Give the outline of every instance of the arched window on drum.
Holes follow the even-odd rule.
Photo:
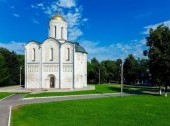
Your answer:
[[[57,38],[57,27],[55,25],[55,38]]]
[[[33,48],[32,51],[32,61],[35,61],[35,54],[36,56],[35,48]]]
[[[63,39],[63,35],[64,29],[65,28],[61,27],[61,39]]]

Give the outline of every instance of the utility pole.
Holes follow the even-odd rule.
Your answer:
[[[99,86],[100,84],[100,67],[99,69]]]
[[[22,80],[21,75],[22,66],[20,66],[20,88],[21,86],[21,78]]]
[[[121,53],[122,55],[121,70],[121,96],[123,96],[123,70],[124,72],[123,68],[124,60],[123,56],[124,48],[123,48]]]
[[[123,60],[122,58],[121,69],[121,96],[123,96]]]

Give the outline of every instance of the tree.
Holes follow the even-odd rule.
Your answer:
[[[139,59],[137,60],[138,64],[138,79],[140,83],[145,84],[143,83],[147,84],[150,84],[150,74],[148,70],[148,60],[146,59]]]
[[[20,65],[18,60],[17,57],[16,53],[12,51],[8,60],[8,64],[10,69],[9,68],[10,78],[10,84],[13,85],[19,84],[19,77]]]
[[[92,65],[91,62],[88,61],[87,64],[87,81],[90,85],[90,83],[94,83],[94,80],[93,82],[94,78],[94,70]]]
[[[6,70],[3,71],[6,71],[6,74],[3,74],[4,77],[2,78],[6,80],[6,84],[11,85],[19,84],[19,68],[20,66],[16,53],[12,51],[13,52],[11,52],[5,48],[2,48],[1,46],[0,51],[0,55],[4,58],[1,58],[2,61],[0,62],[3,62],[5,67],[6,67]]]
[[[140,81],[138,79],[138,71],[139,73],[138,62],[137,61],[131,53],[125,60],[124,65],[124,75],[126,83],[134,84],[138,82],[136,81]]]
[[[121,59],[117,59],[115,62],[116,68],[114,72],[114,80],[120,83],[121,77],[120,79],[121,71],[121,64],[122,60]]]
[[[25,56],[23,55],[17,55],[17,59],[19,63],[19,65],[22,69],[21,70],[21,76],[22,76],[21,80],[21,84],[24,85],[25,79]]]
[[[8,72],[8,68],[5,66],[5,62],[4,58],[0,53],[0,86],[5,86],[3,85],[7,84],[7,82],[9,78]]]
[[[170,30],[168,27],[161,25],[154,29],[156,30],[150,29],[150,32],[147,38],[146,37],[147,43],[147,45],[149,48],[147,52],[147,53],[149,60],[149,67],[152,78],[156,84],[157,83],[159,85],[163,84],[165,87],[165,96],[167,96],[167,86],[169,85],[170,79]]]
[[[91,63],[93,67],[94,72],[93,76],[94,78],[94,82],[97,83],[99,82],[99,71],[101,68],[100,69],[100,64],[98,60],[94,57],[91,61]]]

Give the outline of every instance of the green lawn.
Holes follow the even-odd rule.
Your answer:
[[[96,94],[107,93],[111,93],[120,92],[120,86],[116,84],[108,85],[110,84],[103,84],[101,85],[97,85],[95,86],[95,90],[78,91],[64,92],[46,92],[35,94],[29,94],[25,96],[28,97],[43,97],[47,96],[45,97],[52,96],[59,96],[70,95],[74,95],[89,94]]]
[[[33,97],[41,97],[56,96],[74,95],[89,94],[96,94],[109,93],[113,93],[120,92],[120,83],[119,85],[117,84],[103,84],[99,85],[95,85],[95,90],[78,91],[64,92],[46,92],[35,94],[29,94],[25,96],[26,98]],[[150,87],[144,86],[134,86],[124,85],[124,92],[129,93],[136,93],[140,94],[144,91],[157,91],[158,93],[158,89]]]
[[[0,99],[4,98],[12,94],[13,93],[4,92],[0,92]]]
[[[39,104],[26,105],[13,108],[12,113],[12,117],[11,122],[12,126],[70,126],[170,126],[170,97],[167,98],[159,96],[138,95],[136,96],[119,97],[105,98],[95,99],[79,100],[73,101],[55,102]]]

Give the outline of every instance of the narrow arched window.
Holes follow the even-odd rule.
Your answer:
[[[35,48],[33,48],[32,53],[32,61],[35,61]]]
[[[53,48],[50,48],[49,56],[49,60],[52,61],[53,61]]]
[[[57,36],[57,27],[55,25],[55,39]]]
[[[66,53],[67,59],[65,60],[70,61],[70,48],[68,48],[66,49]]]
[[[63,32],[64,28],[62,26],[61,28],[61,39],[63,39]]]

